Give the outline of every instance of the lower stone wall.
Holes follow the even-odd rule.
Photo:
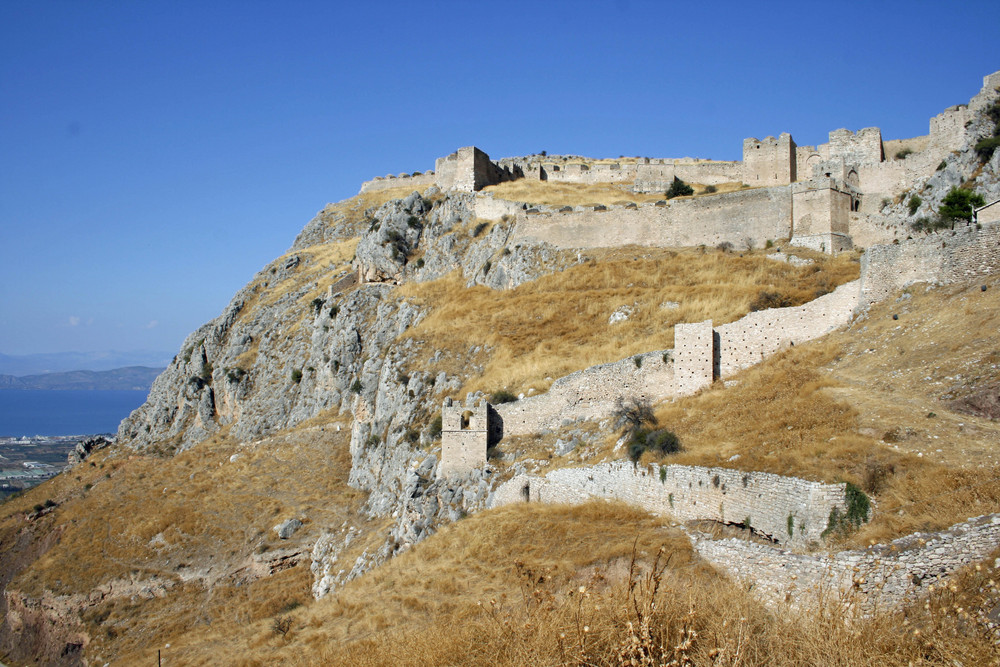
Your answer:
[[[938,284],[956,283],[995,273],[1000,272],[1000,224],[983,225],[978,231],[973,225],[959,224],[954,231],[946,230],[930,234],[924,237],[902,241],[898,244],[874,246],[868,249],[862,258],[860,308],[882,300],[892,293],[915,283],[924,282]]]
[[[693,537],[694,549],[710,563],[735,579],[752,583],[755,590],[771,603],[790,602],[795,605],[814,604],[820,595],[834,595],[839,599],[859,605],[866,611],[895,607],[926,592],[928,585],[948,577],[960,568],[983,560],[1000,546],[1000,513],[973,518],[940,532],[927,534],[917,533],[896,540],[886,545],[877,545],[865,550],[844,551],[831,556],[826,554],[799,554],[761,544],[734,539],[716,540]]]
[[[583,468],[567,468],[554,470],[543,477],[519,475],[497,488],[487,506],[493,507],[522,501],[553,503],[580,503],[596,497],[623,501],[657,515],[669,515],[680,521],[705,520],[747,525],[757,533],[782,544],[805,546],[820,542],[833,508],[845,512],[845,485],[821,483],[767,473],[692,466],[637,466],[628,461],[616,461]]]

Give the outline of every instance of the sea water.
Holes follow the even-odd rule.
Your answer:
[[[0,437],[44,435],[48,436],[67,435],[80,435],[116,432],[120,422],[145,401],[149,392],[141,390],[0,390]]]

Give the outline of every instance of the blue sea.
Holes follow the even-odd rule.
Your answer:
[[[0,390],[0,436],[67,435],[83,435],[116,432],[120,422],[147,399],[148,391],[124,390]]]

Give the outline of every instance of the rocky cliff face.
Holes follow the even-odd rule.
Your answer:
[[[433,439],[428,429],[445,395],[461,388],[465,377],[418,367],[423,344],[404,335],[426,312],[394,288],[401,283],[433,280],[458,270],[467,283],[507,289],[537,276],[559,259],[554,252],[538,246],[507,247],[512,223],[487,223],[474,219],[471,194],[443,194],[433,188],[368,210],[360,223],[324,211],[306,226],[289,252],[266,267],[238,292],[220,316],[191,334],[167,369],[155,381],[147,401],[121,424],[117,437],[121,446],[168,455],[185,450],[223,429],[231,437],[248,442],[327,413],[352,415],[350,484],[369,493],[368,510],[372,515],[393,516],[397,522],[383,547],[342,573],[330,572],[338,551],[331,542],[350,538],[326,535],[317,546],[317,593],[324,593],[421,538],[439,518],[454,518],[484,502],[490,486],[485,476],[443,484],[435,480],[436,457],[427,453]]]

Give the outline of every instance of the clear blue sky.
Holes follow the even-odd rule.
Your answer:
[[[948,8],[937,2],[780,3],[604,2],[171,2],[1,0],[0,22],[0,353],[152,349],[176,352],[186,334],[216,315],[257,270],[288,248],[299,230],[324,204],[354,195],[363,180],[379,175],[432,168],[434,158],[473,143],[496,157],[546,151],[600,157],[629,155],[739,159],[742,139],[789,131],[800,145],[824,142],[830,129],[880,126],[886,139],[926,134],[929,117],[976,94],[985,75],[1000,68],[1000,2],[964,2]]]

